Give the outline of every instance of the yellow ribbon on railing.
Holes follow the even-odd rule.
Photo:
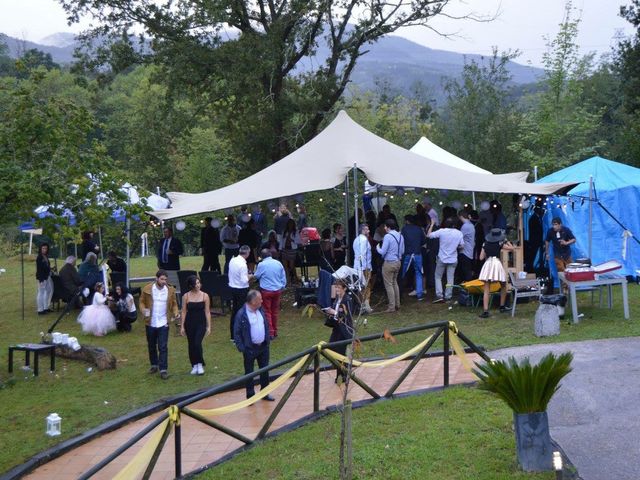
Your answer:
[[[420,351],[431,339],[434,335],[431,335],[421,342],[403,354],[384,360],[364,362],[353,360],[353,366],[358,367],[375,368],[388,366],[403,360]],[[340,363],[348,363],[348,357],[345,356],[329,349],[322,350],[327,356]]]
[[[167,428],[170,428],[171,425],[179,425],[180,421],[180,413],[179,408],[175,405],[171,405],[167,410],[168,418],[161,423],[151,432],[148,440],[138,453],[134,456],[124,468],[113,477],[114,480],[127,480],[138,477],[143,474],[150,462],[156,449],[158,446]]]
[[[233,412],[241,409],[253,404],[264,397],[268,395],[286,382],[290,378],[300,370],[310,356],[308,354],[304,356],[295,364],[291,368],[281,375],[274,381],[269,384],[266,388],[262,389],[255,395],[245,400],[229,405],[212,409],[193,409],[192,411],[198,414],[206,416],[217,416]]]
[[[458,330],[457,326],[454,322],[450,321],[449,324],[450,335],[449,336],[450,343],[455,353],[459,358],[464,368],[472,374],[476,376],[474,372],[470,361],[467,356],[465,351],[457,334]]]

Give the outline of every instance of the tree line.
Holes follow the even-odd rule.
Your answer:
[[[380,81],[375,91],[360,91],[349,84],[351,71],[370,43],[405,26],[425,23],[446,11],[448,1],[420,0],[401,10],[392,9],[387,2],[335,1],[178,1],[170,8],[148,1],[90,0],[60,0],[72,21],[89,15],[98,27],[82,35],[83,45],[73,66],[59,67],[43,52],[28,51],[17,61],[10,59],[5,45],[0,48],[0,225],[27,219],[36,205],[51,205],[55,214],[70,210],[87,225],[106,219],[112,204],[125,201],[119,187],[125,180],[149,190],[202,192],[228,185],[271,164],[310,140],[342,109],[371,131],[408,149],[423,135],[447,150],[483,168],[499,173],[539,168],[542,175],[597,154],[633,165],[640,165],[640,62],[640,0],[621,6],[619,14],[635,27],[635,35],[619,42],[606,57],[580,56],[576,39],[580,23],[570,2],[555,37],[549,39],[543,62],[545,75],[534,85],[515,87],[507,68],[508,61],[517,59],[519,52],[495,50],[487,59],[467,62],[459,78],[445,80],[446,102],[436,106],[426,90],[417,87],[411,96],[398,94],[391,83]],[[316,58],[316,68],[300,69],[302,60]],[[133,23],[142,28],[141,39],[130,33]]]

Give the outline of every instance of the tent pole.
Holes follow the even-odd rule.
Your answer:
[[[355,230],[352,234],[352,242],[356,238],[359,233],[359,223],[358,206],[359,208],[358,199],[358,186],[357,165],[358,164],[354,163],[353,172],[353,187],[354,209],[354,216],[355,220],[354,225]]]
[[[102,238],[102,233],[101,226],[99,226],[98,229],[99,240],[100,254],[100,261],[103,261],[104,257],[103,243]]]
[[[129,289],[130,267],[131,269],[130,262],[130,218],[127,212],[126,221],[126,259],[127,265],[125,271],[126,271],[125,282],[125,286]]]
[[[534,166],[534,182],[537,182],[538,178],[538,167],[536,166]]]
[[[28,255],[31,256],[32,252],[32,246],[33,236],[33,232],[30,233],[29,242],[29,248]]]
[[[592,257],[592,239],[593,217],[593,203],[592,199],[593,195],[592,196],[593,188],[593,177],[594,176],[590,175],[589,182],[589,224],[588,247],[588,256],[590,260]]]
[[[22,238],[22,232],[19,228],[19,233],[21,261],[21,312],[22,320],[24,323],[25,317],[25,291],[24,268],[24,248]]]
[[[472,192],[472,200],[473,210],[476,210],[476,199],[475,192]]]
[[[349,237],[349,178],[348,173],[345,178],[344,187],[344,211],[345,217],[344,224],[347,240]],[[349,250],[350,249],[346,248],[345,255],[345,260],[348,265],[350,257],[349,254]]]

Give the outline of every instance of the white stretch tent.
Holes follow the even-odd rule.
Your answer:
[[[168,193],[173,208],[149,212],[160,219],[166,219],[213,211],[307,192],[332,188],[344,181],[346,175],[355,167],[364,172],[368,179],[377,184],[454,190],[547,195],[572,188],[575,183],[537,184],[527,183],[514,179],[512,175],[491,175],[459,169],[419,155],[378,137],[355,122],[344,111],[340,111],[335,120],[314,138],[300,148],[276,163],[236,183],[213,191],[196,194],[177,192]]]
[[[447,165],[470,172],[494,175],[490,171],[483,169],[451,153],[432,142],[425,137],[421,137],[420,140],[409,150],[412,152],[436,162]],[[386,191],[394,191],[397,186],[371,185],[367,180],[365,183],[365,193],[373,194]],[[518,181],[526,182],[528,176],[528,172],[516,172],[501,175],[506,178],[510,177]]]
[[[411,152],[444,164],[470,172],[486,174],[492,174],[492,172],[481,168],[467,161],[460,158],[435,144],[425,137],[421,137],[419,141],[410,149]],[[519,181],[526,182],[528,176],[528,172],[516,172],[501,175],[504,177],[509,177]]]

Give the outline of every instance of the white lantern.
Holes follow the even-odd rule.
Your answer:
[[[484,201],[481,202],[480,207],[482,211],[487,211],[490,209],[491,205],[489,201],[484,200]]]
[[[68,343],[69,338],[69,334],[67,333],[62,333],[60,337],[60,343],[63,345],[67,345]]]
[[[52,336],[52,340],[54,344],[60,344],[61,342],[61,333],[59,332],[53,332]]]
[[[241,218],[242,222],[246,223],[249,222],[250,218],[249,214],[245,213],[241,215]]]
[[[220,221],[217,219],[213,219],[211,222],[211,226],[214,228],[219,228],[220,226]]]
[[[57,436],[61,434],[61,417],[57,413],[53,413],[46,417],[46,434],[50,436]]]
[[[452,207],[457,210],[460,210],[462,206],[462,203],[458,200],[456,200],[452,202]]]
[[[186,227],[186,223],[182,220],[178,220],[180,221],[176,222],[176,229],[179,231],[183,231]]]

